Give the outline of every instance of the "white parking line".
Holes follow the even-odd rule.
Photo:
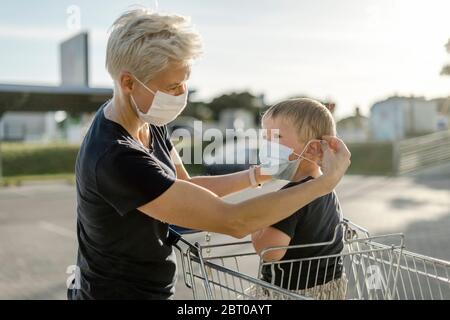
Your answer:
[[[43,229],[54,233],[64,237],[76,240],[77,238],[75,232],[69,229],[50,223],[46,221],[40,221],[38,224],[39,227]]]

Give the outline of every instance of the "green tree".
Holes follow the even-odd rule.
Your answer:
[[[187,108],[183,111],[182,116],[190,116],[202,121],[208,121],[213,119],[213,114],[211,110],[209,108],[208,104],[204,102],[195,102],[189,101],[188,104]]]
[[[444,66],[441,72],[441,75],[445,75],[449,76],[450,74],[450,64],[448,64]],[[446,45],[447,46],[445,46],[448,53],[450,54],[450,38],[449,40]]]
[[[228,109],[242,109],[247,110],[253,113],[256,118],[265,107],[262,96],[257,97],[248,92],[244,92],[236,93],[234,92],[230,94],[224,94],[220,96],[213,99],[208,105],[209,108],[212,112],[214,120],[218,120],[221,111]]]

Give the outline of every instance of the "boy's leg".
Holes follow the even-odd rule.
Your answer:
[[[265,289],[258,285],[252,284],[250,287],[245,290],[245,295],[247,298],[259,300],[266,300],[271,299],[271,297],[270,290]],[[245,299],[244,295],[241,297]],[[240,300],[240,298],[237,299]]]
[[[341,277],[323,285],[323,290],[320,290],[317,299],[326,300],[324,299],[331,300],[345,300],[347,291],[348,280],[345,273],[343,273]]]
[[[348,280],[344,272],[341,277],[341,278],[333,280],[325,284],[316,286],[305,290],[298,291],[298,294],[306,296],[318,300],[345,300],[347,291]]]

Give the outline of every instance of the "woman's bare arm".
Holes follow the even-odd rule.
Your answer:
[[[249,170],[224,175],[210,176],[203,176],[191,177],[185,168],[181,159],[176,149],[174,147],[171,152],[171,157],[175,164],[177,172],[177,178],[198,185],[211,191],[220,197],[243,190],[252,186],[249,177]],[[263,183],[270,180],[272,177],[265,175],[266,176],[261,175],[260,169],[256,167],[255,172],[257,183]]]
[[[253,232],[283,219],[317,198],[330,192],[329,186],[325,179],[318,179],[287,189],[267,194],[235,204],[227,203],[213,193],[206,189],[185,181],[178,180],[164,193],[156,199],[140,208],[139,210],[160,221],[188,228],[227,234],[237,238],[241,238]]]
[[[327,138],[330,143],[335,143],[335,151],[331,150],[326,142],[323,146],[324,150],[323,165],[323,175],[319,178],[291,188],[267,194],[235,204],[226,203],[215,194],[206,189],[188,182],[177,180],[164,194],[138,209],[144,213],[158,220],[184,227],[227,234],[237,238],[241,238],[255,231],[266,227],[287,217],[297,210],[319,197],[331,192],[343,176],[349,165],[350,153],[343,142],[336,138]]]

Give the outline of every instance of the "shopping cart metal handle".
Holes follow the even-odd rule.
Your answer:
[[[366,235],[366,237],[370,237],[370,234],[368,230],[354,223],[348,219],[347,218],[343,218],[343,222],[348,226],[358,230]]]
[[[197,230],[183,227],[175,225],[170,225],[170,228],[178,233],[182,235],[187,234],[191,234],[203,232],[201,230]]]
[[[193,253],[198,257],[199,253],[199,249],[196,245],[192,244],[184,239],[180,233],[176,231],[171,227],[169,227],[169,235],[166,241],[167,244],[175,247],[181,251],[181,248],[177,245],[179,241],[180,242],[181,242],[188,246]]]
[[[166,243],[171,246],[172,246],[178,250],[180,254],[180,258],[182,266],[184,280],[185,284],[188,288],[192,288],[194,284],[194,281],[192,277],[193,273],[192,268],[187,272],[185,258],[190,259],[189,257],[191,253],[198,259],[200,259],[200,254],[199,256],[200,251],[199,247],[200,247],[198,243],[192,244],[184,239],[180,233],[175,230],[171,227],[169,227],[169,234]],[[180,242],[184,244],[189,248],[185,251],[177,244]],[[188,282],[188,278],[187,276],[188,272],[191,276],[191,282]],[[189,262],[187,267],[191,268],[191,264]]]

